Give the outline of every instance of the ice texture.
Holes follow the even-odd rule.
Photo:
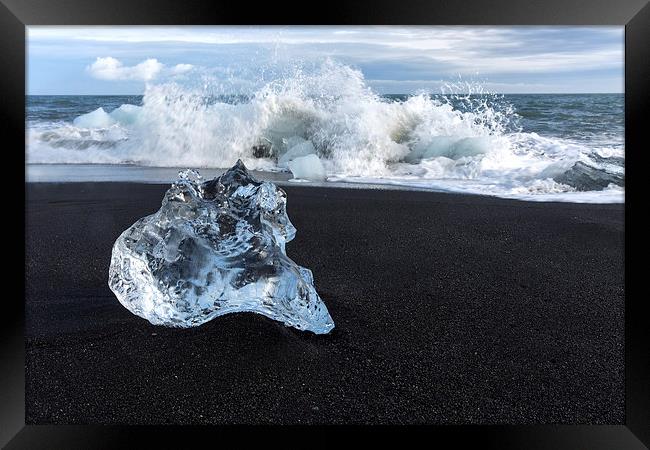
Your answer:
[[[182,328],[197,326],[224,314],[248,311],[258,313],[298,329],[324,335],[334,328],[334,323],[325,305],[315,290],[311,271],[296,264],[285,254],[285,243],[293,239],[296,231],[286,214],[286,193],[271,182],[258,182],[239,160],[236,165],[215,179],[204,182],[198,172],[189,169],[179,173],[179,178],[164,195],[161,208],[155,213],[140,219],[120,235],[113,247],[109,276],[109,286],[124,307],[154,324]]]
[[[91,112],[83,115],[82,115],[74,119],[73,123],[75,127],[86,128],[106,128],[112,126],[117,122],[101,107]]]
[[[301,179],[313,181],[326,181],[326,172],[320,159],[315,154],[309,154],[305,156],[298,157],[288,162],[288,166],[292,173],[295,179]]]
[[[307,141],[304,141],[292,147],[283,154],[278,158],[278,167],[288,168],[288,163],[297,158],[309,155],[310,154],[315,154],[316,150],[311,142]]]

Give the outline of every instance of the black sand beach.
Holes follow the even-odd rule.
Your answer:
[[[315,336],[250,313],[220,317],[196,329],[180,330],[153,326],[123,308],[106,285],[111,248],[117,236],[137,219],[157,210],[167,186],[118,183],[27,184],[26,235],[26,423],[122,424],[285,423],[495,424],[556,423],[620,424],[624,422],[624,304],[623,205],[536,203],[471,196],[420,192],[288,187],[288,214],[299,232],[286,251],[293,260],[313,270],[316,287],[337,325],[330,335]]]

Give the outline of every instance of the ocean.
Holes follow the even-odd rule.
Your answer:
[[[272,83],[246,95],[220,95],[170,84],[148,86],[142,96],[26,96],[26,157],[28,181],[74,179],[74,174],[101,175],[100,180],[146,180],[147,172],[158,181],[174,181],[174,170],[153,168],[198,168],[213,173],[242,159],[249,168],[283,180],[292,179],[290,161],[300,157],[307,166],[301,173],[310,174],[316,165],[327,174],[323,183],[458,192],[540,201],[624,203],[624,96],[620,94],[455,94],[377,95],[361,79],[346,79],[339,83],[300,79]]]

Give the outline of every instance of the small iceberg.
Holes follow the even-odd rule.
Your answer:
[[[278,166],[284,168],[288,168],[288,163],[300,157],[306,156],[312,154],[316,154],[316,151],[313,145],[310,141],[305,141],[295,145],[292,147],[279,157],[278,162]]]
[[[74,119],[73,124],[74,126],[82,128],[107,128],[115,124],[116,120],[111,117],[102,107],[101,107],[89,113],[80,116]]]
[[[217,178],[204,182],[198,172],[191,170],[179,172],[179,178],[164,195],[161,208],[155,213],[140,219],[118,237],[113,247],[109,273],[109,286],[123,306],[133,313],[157,325],[186,328],[200,325],[222,315],[237,312],[254,312],[282,322],[286,325],[324,335],[335,327],[326,306],[316,292],[311,271],[296,264],[285,253],[285,243],[293,239],[296,231],[286,214],[286,193],[271,182],[259,182],[250,174],[242,162],[238,161],[236,165]]]
[[[295,179],[302,179],[312,181],[326,181],[326,171],[320,159],[314,154],[309,154],[305,156],[298,157],[288,162],[288,166]]]

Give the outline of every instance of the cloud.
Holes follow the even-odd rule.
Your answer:
[[[89,64],[99,55],[112,55],[100,58],[86,68],[87,73],[100,80],[128,80],[195,79],[191,75],[232,68],[237,72],[251,72],[253,77],[287,65],[317,63],[325,58],[331,58],[361,70],[368,79],[404,81],[406,88],[424,81],[444,79],[455,76],[480,76],[492,82],[523,82],[531,86],[565,86],[567,77],[599,75],[608,87],[610,78],[617,75],[623,83],[624,27],[563,27],[517,26],[513,27],[415,26],[273,26],[111,27],[53,27],[29,26],[27,30],[30,61],[44,60],[73,61],[86,57]],[[391,84],[391,91],[401,90]],[[544,75],[544,84],[537,81]]]
[[[86,71],[95,78],[102,80],[127,80],[150,81],[160,76],[175,76],[184,74],[194,69],[194,65],[181,63],[169,68],[154,58],[147,59],[134,66],[126,66],[118,59],[109,56],[107,57],[97,57],[94,63],[86,67]]]
[[[109,56],[110,57],[98,57],[95,62],[85,68],[94,78],[105,80],[132,80],[149,81],[155,78],[163,69],[164,65],[154,58],[148,59],[134,66],[124,66],[121,61]]]
[[[409,26],[305,27],[218,27],[28,27],[29,43],[44,42],[76,41],[78,47],[84,40],[88,46],[108,43],[127,45],[134,52],[138,45],[149,50],[154,46],[164,52],[182,45],[195,44],[205,52],[213,52],[215,47],[230,47],[234,51],[255,52],[272,50],[274,54],[298,55],[302,57],[309,54],[318,59],[329,56],[354,60],[356,64],[373,61],[397,61],[406,63],[417,58],[425,63],[443,65],[452,73],[480,72],[485,73],[505,73],[556,72],[623,67],[623,27],[485,27],[432,26],[428,27]],[[183,73],[190,69],[179,63],[170,73]]]
[[[178,64],[173,67],[172,67],[170,71],[172,75],[178,75],[186,73],[193,69],[195,67],[191,64]]]

